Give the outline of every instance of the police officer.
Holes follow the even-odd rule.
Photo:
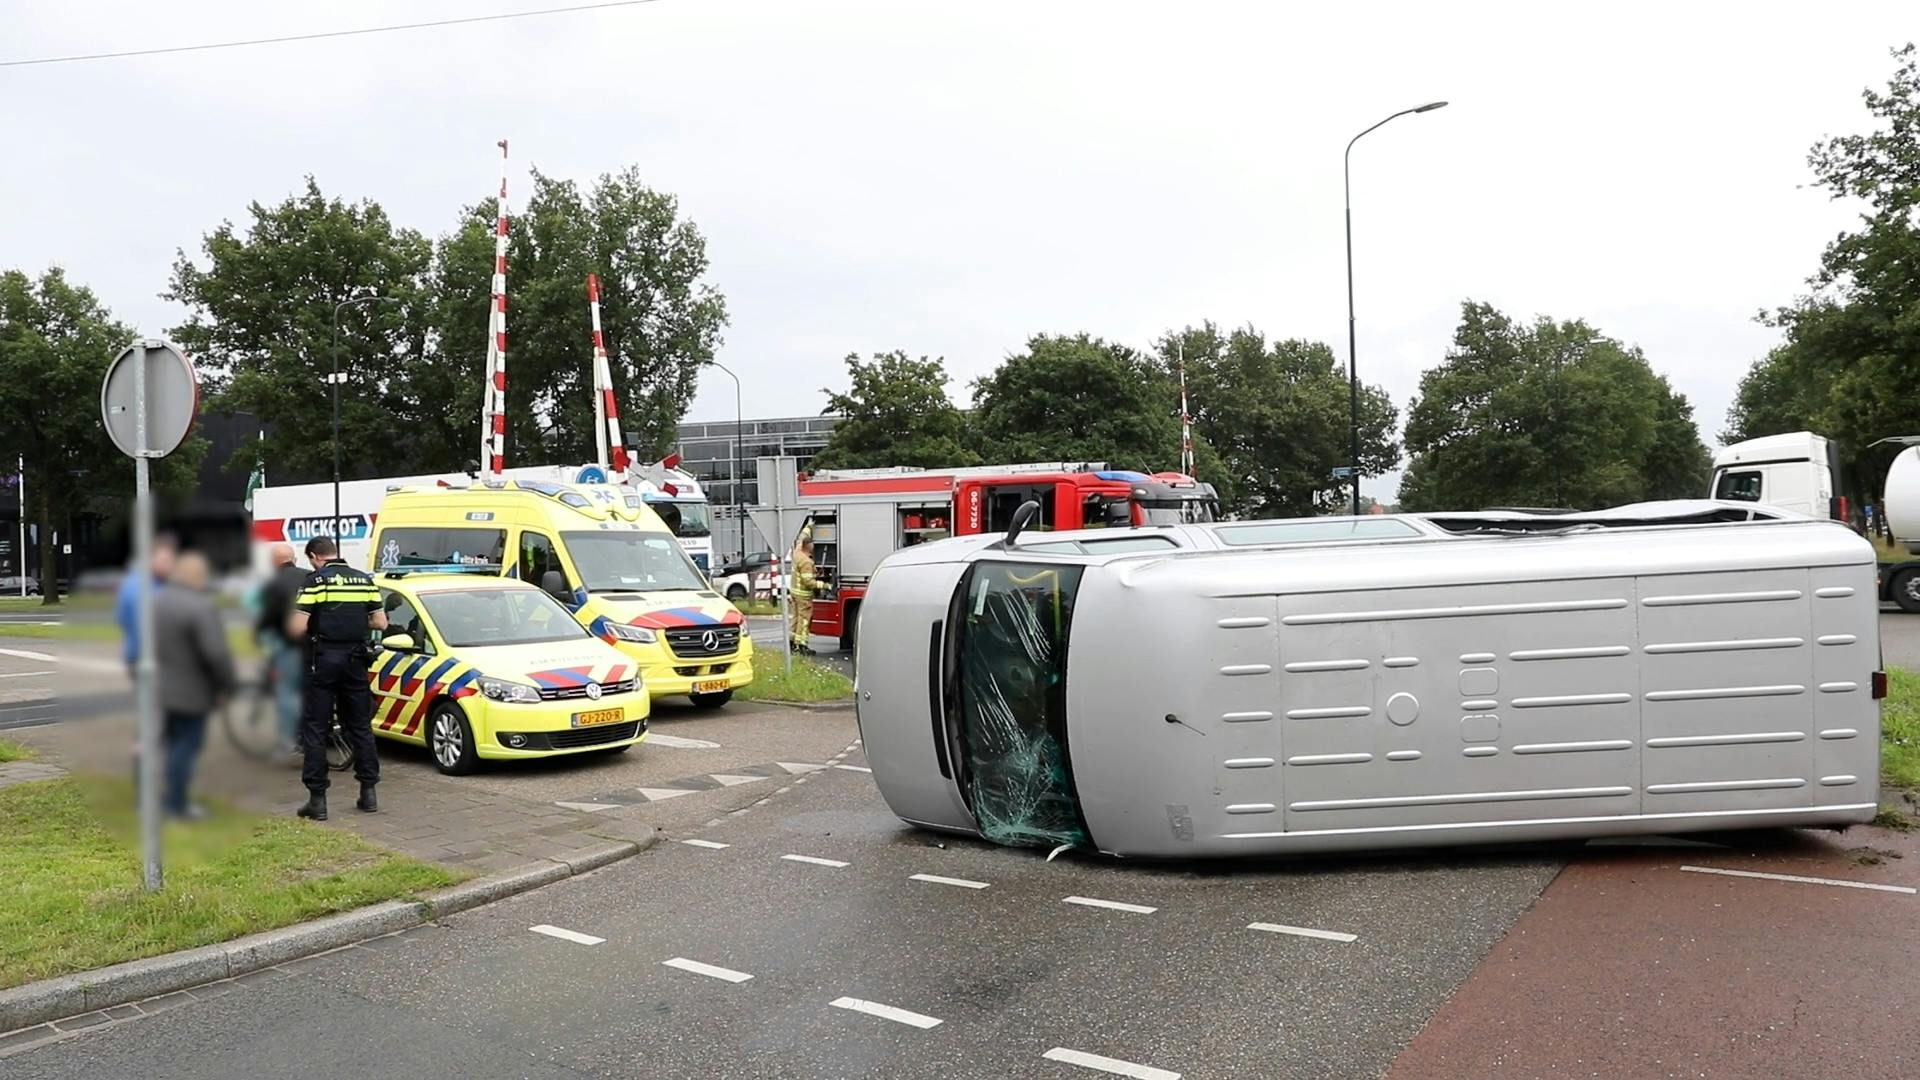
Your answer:
[[[370,724],[372,705],[367,669],[374,656],[368,632],[385,630],[388,624],[375,583],[369,575],[346,566],[331,538],[317,537],[308,542],[305,553],[314,569],[306,578],[288,621],[288,638],[306,641],[306,680],[300,734],[304,756],[301,776],[310,798],[297,814],[321,822],[328,818],[325,794],[329,784],[326,747],[335,715],[354,753],[354,773],[361,786],[357,807],[368,814],[378,811],[375,790],[379,775],[379,763]]]

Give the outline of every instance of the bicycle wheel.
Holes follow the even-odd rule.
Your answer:
[[[352,769],[355,757],[351,744],[347,741],[340,725],[336,719],[329,732],[326,749],[326,759],[329,771],[342,772]]]
[[[273,760],[285,754],[285,741],[281,731],[275,698],[273,670],[269,663],[258,679],[243,685],[238,694],[224,708],[226,730],[231,743],[247,757],[261,761]]]

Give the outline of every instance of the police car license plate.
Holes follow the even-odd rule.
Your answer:
[[[584,727],[619,722],[624,719],[624,710],[619,708],[611,708],[584,712],[573,714],[573,727]]]
[[[718,680],[700,681],[693,683],[692,692],[702,694],[723,692],[729,689],[729,681],[724,679]]]

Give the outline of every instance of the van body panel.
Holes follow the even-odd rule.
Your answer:
[[[910,560],[1056,559],[1085,567],[1074,608],[1065,691],[1071,786],[1093,847],[1118,855],[1174,857],[1359,848],[1870,820],[1877,800],[1878,704],[1870,695],[1878,654],[1871,545],[1835,522],[1784,519],[1746,523],[1618,528],[1521,537],[1447,536],[1382,544],[1351,541],[1227,551],[1204,525],[1138,531],[1175,539],[1175,551],[1111,556],[1060,552],[1114,532],[1047,534],[1046,554],[922,544]],[[968,828],[955,787],[938,783],[924,684],[863,698],[861,726],[883,796],[908,821]],[[861,665],[863,691],[893,685],[895,667],[926,669],[927,627],[945,601],[890,559],[869,593]],[[949,592],[961,576],[957,566],[939,578]]]

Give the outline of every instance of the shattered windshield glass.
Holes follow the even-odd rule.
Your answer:
[[[973,567],[967,588],[957,670],[964,753],[963,777],[967,800],[984,836],[999,843],[1034,846],[1083,845],[1088,843],[1068,765],[1066,744],[1065,687],[1068,635],[1081,568],[981,561]]]

